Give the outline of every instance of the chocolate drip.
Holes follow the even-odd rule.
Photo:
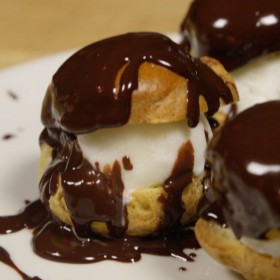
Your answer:
[[[43,124],[48,127],[57,127],[74,134],[87,133],[102,127],[109,127],[122,125],[128,121],[131,108],[131,97],[133,90],[138,89],[138,68],[144,62],[150,62],[166,68],[174,72],[188,80],[188,88],[187,117],[190,126],[195,127],[199,120],[199,97],[204,96],[208,106],[208,114],[214,114],[219,109],[219,99],[222,98],[227,103],[232,102],[232,95],[225,82],[208,67],[199,60],[192,58],[185,50],[165,36],[155,33],[130,33],[103,40],[85,47],[68,59],[58,70],[53,77],[52,85],[48,89],[44,102],[41,115]],[[116,88],[116,77],[121,69],[120,86]]]
[[[277,0],[245,0],[214,0],[210,1],[200,0],[195,0],[192,4],[181,26],[181,32],[185,37],[185,41],[190,41],[192,51],[197,56],[209,55],[216,58],[221,61],[228,70],[232,70],[246,63],[251,59],[257,56],[270,52],[276,51],[280,49],[280,2]]]
[[[174,224],[178,224],[182,215],[184,211],[182,200],[182,195],[184,188],[188,186],[192,181],[193,174],[194,154],[192,143],[189,141],[182,145],[178,152],[177,158],[174,164],[172,172],[170,177],[165,181],[164,188],[167,194],[167,197],[162,197],[160,199],[163,203],[163,205],[165,216],[164,226],[174,226]]]
[[[204,219],[208,221],[213,221],[217,223],[221,226],[223,227],[227,227],[222,210],[222,209],[218,203],[213,190],[212,187],[206,189],[198,205],[197,214],[197,216]]]
[[[128,156],[124,156],[122,159],[123,167],[124,165],[125,170],[133,170],[133,164],[131,162],[130,158]]]
[[[36,277],[31,277],[26,274],[21,270],[17,267],[10,257],[9,253],[2,247],[0,245],[0,262],[2,262],[14,269],[22,278],[24,280],[42,280],[39,277],[35,276]]]
[[[125,212],[122,196],[124,187],[121,177],[121,170],[119,162],[116,160],[111,169],[105,173],[100,171],[98,165],[95,168],[84,158],[79,146],[75,137],[71,136],[64,132],[53,129],[45,129],[42,133],[40,139],[41,145],[44,141],[53,148],[53,160],[43,177],[40,183],[41,199],[47,205],[51,195],[54,195],[58,187],[58,176],[61,175],[61,184],[63,188],[64,199],[75,229],[77,236],[84,238],[88,237],[90,233],[90,224],[94,221],[103,222],[107,223],[108,228],[112,236],[119,236],[123,234],[126,229]]]
[[[207,154],[207,158],[212,166],[214,182],[213,187],[217,198],[218,204],[222,207],[225,219],[227,223],[234,231],[237,237],[244,236],[248,236],[254,238],[258,238],[271,229],[280,229],[280,151],[279,147],[280,139],[280,129],[279,125],[280,113],[280,101],[272,101],[265,103],[256,105],[244,111],[228,121],[213,139],[209,147]]]
[[[82,242],[78,240],[69,228],[58,224],[53,221],[51,221],[39,229],[33,239],[33,246],[36,253],[42,257],[48,259],[55,261],[71,263],[92,263],[107,260],[112,260],[122,262],[135,262],[140,260],[142,253],[164,256],[171,256],[186,261],[194,261],[193,255],[184,253],[183,249],[198,249],[200,247],[195,237],[193,230],[189,229],[187,230],[167,233],[160,236],[145,238],[124,237],[120,238],[93,237],[88,241]]]

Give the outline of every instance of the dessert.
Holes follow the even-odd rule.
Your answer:
[[[193,55],[198,56],[208,55],[217,59],[222,62],[226,69],[232,70],[245,64],[252,59],[261,55],[280,50],[280,5],[279,1],[275,0],[261,1],[263,0],[249,0],[245,3],[241,0],[229,0],[231,1],[218,0],[209,1],[199,0],[193,1],[187,14],[181,26],[181,31],[186,41],[189,42]]]
[[[210,255],[223,264],[240,273],[247,279],[280,279],[280,178],[280,156],[279,152],[280,130],[279,122],[280,112],[280,100],[262,103],[245,110],[229,121],[214,135],[209,145],[206,156],[212,171],[212,177],[211,184],[199,205],[200,218],[195,227],[195,233],[201,245]]]
[[[56,72],[45,96],[42,109],[42,121],[45,127],[40,137],[40,142],[42,153],[39,171],[41,199],[55,219],[71,225],[79,238],[89,238],[93,232],[103,235],[118,236],[128,235],[143,236],[154,234],[165,228],[187,223],[195,217],[197,203],[202,193],[201,181],[204,173],[204,153],[211,130],[203,113],[214,114],[222,104],[226,104],[238,99],[238,95],[231,77],[216,60],[206,57],[195,59],[167,37],[157,33],[129,33],[100,41],[83,48],[67,60]]]
[[[182,45],[188,45],[192,54],[197,57],[204,55],[208,55],[218,59],[231,74],[237,86],[240,97],[240,101],[237,106],[236,111],[237,113],[255,104],[275,99],[279,99],[280,95],[280,82],[275,73],[280,72],[280,7],[279,1],[271,0],[267,1],[255,0],[244,1],[238,0],[231,0],[227,1],[221,0],[208,1],[198,0],[194,0],[191,5],[189,10],[181,25]],[[219,123],[222,123],[227,116],[230,109],[228,105],[215,116]]]

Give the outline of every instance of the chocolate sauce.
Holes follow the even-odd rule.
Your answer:
[[[21,270],[17,267],[10,257],[9,253],[2,247],[0,245],[0,262],[2,262],[9,266],[13,269],[21,276],[23,280],[41,280],[41,278],[37,277],[38,276],[32,277],[31,277],[26,274]]]
[[[184,211],[182,203],[182,195],[184,188],[188,186],[192,181],[193,174],[194,154],[192,143],[188,141],[180,147],[177,157],[172,170],[171,176],[165,181],[164,185],[164,189],[168,196],[166,197],[161,197],[160,200],[163,204],[165,216],[164,226],[173,226],[179,223],[181,217]]]
[[[245,0],[213,0],[209,1],[201,0],[194,0],[181,26],[181,31],[184,36],[187,43],[190,41],[191,49],[195,56],[199,56],[208,55],[216,58],[221,61],[228,70],[232,70],[246,63],[251,59],[257,56],[270,52],[276,51],[280,49],[280,2],[277,0]]]
[[[0,234],[5,234],[15,232],[20,230],[24,228],[27,228],[31,229],[36,227],[42,223],[42,222],[48,215],[45,209],[45,206],[38,200],[27,205],[19,214],[7,216],[1,216],[0,219]]]
[[[271,229],[280,229],[280,151],[279,147],[280,139],[280,128],[279,124],[280,114],[280,101],[273,101],[256,105],[242,112],[227,122],[223,128],[215,135],[210,144],[207,154],[207,158],[212,166],[213,176],[213,187],[219,206],[222,207],[224,217],[228,224],[233,230],[237,237],[244,236],[248,236],[254,238],[258,238]]]
[[[133,164],[131,162],[130,158],[128,156],[124,156],[122,159],[123,166],[125,170],[133,170]]]
[[[6,141],[11,139],[15,137],[15,136],[16,135],[12,134],[9,133],[4,135],[3,134],[2,139]]]
[[[191,228],[177,228],[170,231],[166,231],[155,237],[137,238],[124,236],[120,238],[103,237],[92,234],[91,238],[85,241],[79,240],[70,227],[56,221],[52,217],[48,216],[48,211],[39,199],[29,204],[19,215],[13,216],[1,217],[1,234],[5,234],[16,231],[11,229],[11,225],[14,223],[21,226],[15,226],[17,230],[25,228],[33,229],[33,237],[32,244],[34,252],[41,257],[54,261],[70,263],[91,263],[106,260],[113,260],[121,262],[135,262],[140,260],[143,253],[164,256],[171,256],[181,260],[190,262],[194,261],[195,253],[185,254],[184,249],[189,249],[196,250],[200,247]],[[0,261],[8,265],[14,269],[21,275],[24,280],[41,280],[37,277],[31,278],[18,269],[16,265],[11,260],[9,255],[4,248],[0,247]]]
[[[184,267],[180,267],[179,270],[179,271],[183,271],[181,272],[186,271],[188,270]]]
[[[14,100],[17,100],[18,99],[18,95],[12,91],[7,91],[7,93],[9,96],[10,97]]]
[[[53,77],[52,83],[48,90],[44,101],[41,115],[43,124],[47,127],[56,127],[73,134],[87,133],[99,128],[117,126],[125,124],[129,119],[131,107],[131,94],[138,86],[138,70],[140,65],[145,62],[157,64],[174,72],[188,80],[188,87],[187,117],[189,125],[193,128],[198,123],[200,114],[199,105],[199,97],[203,96],[207,102],[208,114],[212,115],[218,110],[221,98],[227,103],[232,102],[232,95],[225,82],[208,67],[199,60],[192,57],[182,48],[167,37],[157,33],[129,33],[100,41],[83,48],[67,60],[58,70]],[[117,75],[121,69],[123,70],[118,89],[115,83]]]
[[[50,221],[37,231],[33,239],[33,247],[35,252],[42,257],[48,259],[55,261],[71,263],[92,263],[107,260],[112,260],[122,262],[136,262],[140,260],[143,253],[164,256],[171,256],[186,261],[194,261],[192,253],[186,254],[183,250],[187,248],[194,250],[200,248],[192,229],[171,232],[155,237],[137,238],[133,237],[111,238],[93,236],[88,240],[83,242],[79,241],[73,233],[70,228],[60,225],[54,221]]]
[[[197,216],[204,219],[208,221],[213,221],[223,227],[227,227],[226,221],[225,221],[222,209],[218,203],[214,192],[212,187],[205,190],[203,195],[199,202],[197,210],[198,213]]]

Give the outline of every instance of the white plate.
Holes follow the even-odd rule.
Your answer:
[[[40,121],[40,115],[41,103],[48,84],[53,74],[59,66],[71,53],[67,52],[48,57],[0,71],[0,216],[16,213],[24,204],[25,199],[33,201],[38,198],[38,185],[36,176],[39,153],[38,136],[42,128]],[[31,239],[32,235],[29,230],[23,230],[19,232],[7,235],[0,235],[0,245],[6,249],[17,266],[29,276],[37,276],[44,280],[65,279],[69,280],[84,279],[139,279],[152,280],[159,279],[163,280],[172,279],[205,280],[219,279],[228,280],[241,279],[237,275],[232,273],[214,261],[201,249],[197,251],[196,261],[192,263],[178,260],[172,258],[147,255],[142,255],[141,261],[133,264],[127,264],[111,261],[105,261],[97,263],[80,265],[57,263],[43,259],[34,254],[31,247]],[[15,271],[8,266],[0,263],[0,271],[1,279],[13,280],[22,278]],[[7,141],[3,141],[2,136],[9,134],[16,136]],[[16,94],[18,98],[13,100],[9,92]],[[185,267],[188,271],[180,271],[181,267]]]

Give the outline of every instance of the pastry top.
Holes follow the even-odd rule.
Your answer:
[[[212,187],[217,197],[218,204],[222,207],[224,216],[226,222],[232,229],[237,237],[246,236],[253,238],[265,238],[266,233],[273,229],[280,229],[280,151],[279,147],[280,139],[280,128],[279,124],[280,114],[280,101],[271,101],[262,104],[258,104],[244,111],[226,123],[217,133],[213,138],[209,145],[206,156],[212,169],[213,177]]]
[[[231,70],[244,64],[251,59],[257,56],[280,49],[280,2],[277,0],[244,0],[214,0],[210,1],[198,0],[194,0],[181,26],[182,33],[186,36],[185,39],[190,42],[191,48],[195,56],[209,55],[218,59],[224,65],[227,70]]]
[[[149,123],[170,122],[187,119],[190,126],[194,127],[198,123],[200,113],[206,112],[212,116],[219,108],[220,104],[229,103],[238,99],[238,95],[231,77],[218,62],[209,58],[196,59],[192,57],[181,47],[166,36],[156,33],[128,33],[94,43],[82,49],[69,58],[58,70],[54,75],[45,97],[41,115],[43,123],[46,127],[56,127],[73,134],[87,133],[99,128],[117,126],[127,123]]]

